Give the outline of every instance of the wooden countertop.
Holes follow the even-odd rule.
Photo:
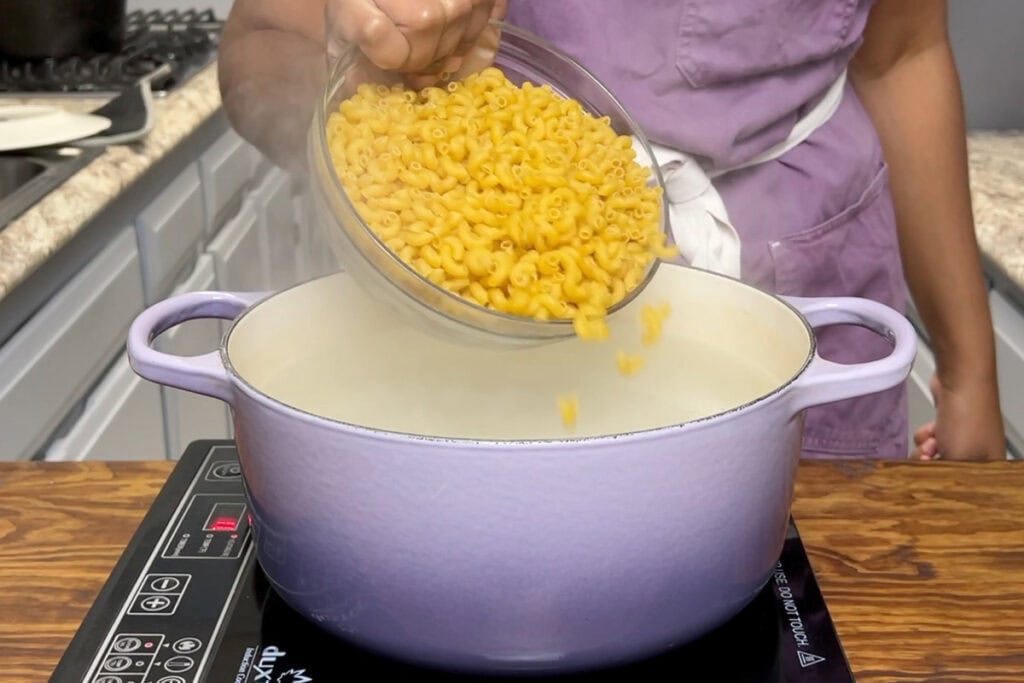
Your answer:
[[[807,462],[801,466],[793,512],[858,681],[1024,681],[1024,462],[928,463]],[[169,462],[141,463],[0,463],[0,679],[19,682],[46,681],[172,466]]]

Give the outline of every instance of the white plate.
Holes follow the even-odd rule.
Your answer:
[[[105,117],[88,114],[71,113],[52,107],[28,105],[2,105],[0,109],[0,151],[8,151],[60,144],[91,136],[110,127],[111,121]]]

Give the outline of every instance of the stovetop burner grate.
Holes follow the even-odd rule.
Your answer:
[[[216,57],[223,22],[216,17],[213,10],[136,10],[127,14],[125,39],[122,49],[117,52],[57,58],[32,59],[0,58],[0,94],[34,95],[59,93],[84,95],[121,92],[143,78],[155,73],[164,65],[169,66],[168,73],[156,76],[151,83],[154,94],[162,94],[174,90]]]

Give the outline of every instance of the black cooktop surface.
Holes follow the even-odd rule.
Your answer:
[[[225,440],[193,443],[184,454],[120,560],[51,678],[55,682],[108,683],[322,683],[326,681],[396,679],[402,681],[470,680],[474,677],[412,666],[383,657],[338,640],[289,608],[268,584],[255,559],[248,523],[247,506],[234,444]],[[706,680],[738,682],[795,681],[845,683],[854,680],[795,525],[791,525],[782,555],[768,584],[753,602],[730,622],[699,640],[653,658],[610,669],[560,676],[561,680],[625,681]]]

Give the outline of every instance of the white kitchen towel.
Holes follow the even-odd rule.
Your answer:
[[[741,164],[708,172],[694,157],[677,150],[654,144],[650,145],[654,160],[662,173],[669,210],[669,220],[673,238],[683,257],[691,266],[736,278],[740,277],[741,240],[729,218],[727,209],[712,180],[734,170],[750,167],[779,157],[805,140],[834,114],[841,102],[846,80],[844,70],[815,106],[797,121],[788,137],[768,150]],[[648,159],[648,155],[634,138],[634,148],[641,163]]]
[[[653,154],[662,174],[669,211],[669,221],[673,238],[683,257],[690,266],[739,278],[741,246],[739,235],[731,223],[725,205],[706,172],[694,158],[682,152],[658,145],[651,145]]]

